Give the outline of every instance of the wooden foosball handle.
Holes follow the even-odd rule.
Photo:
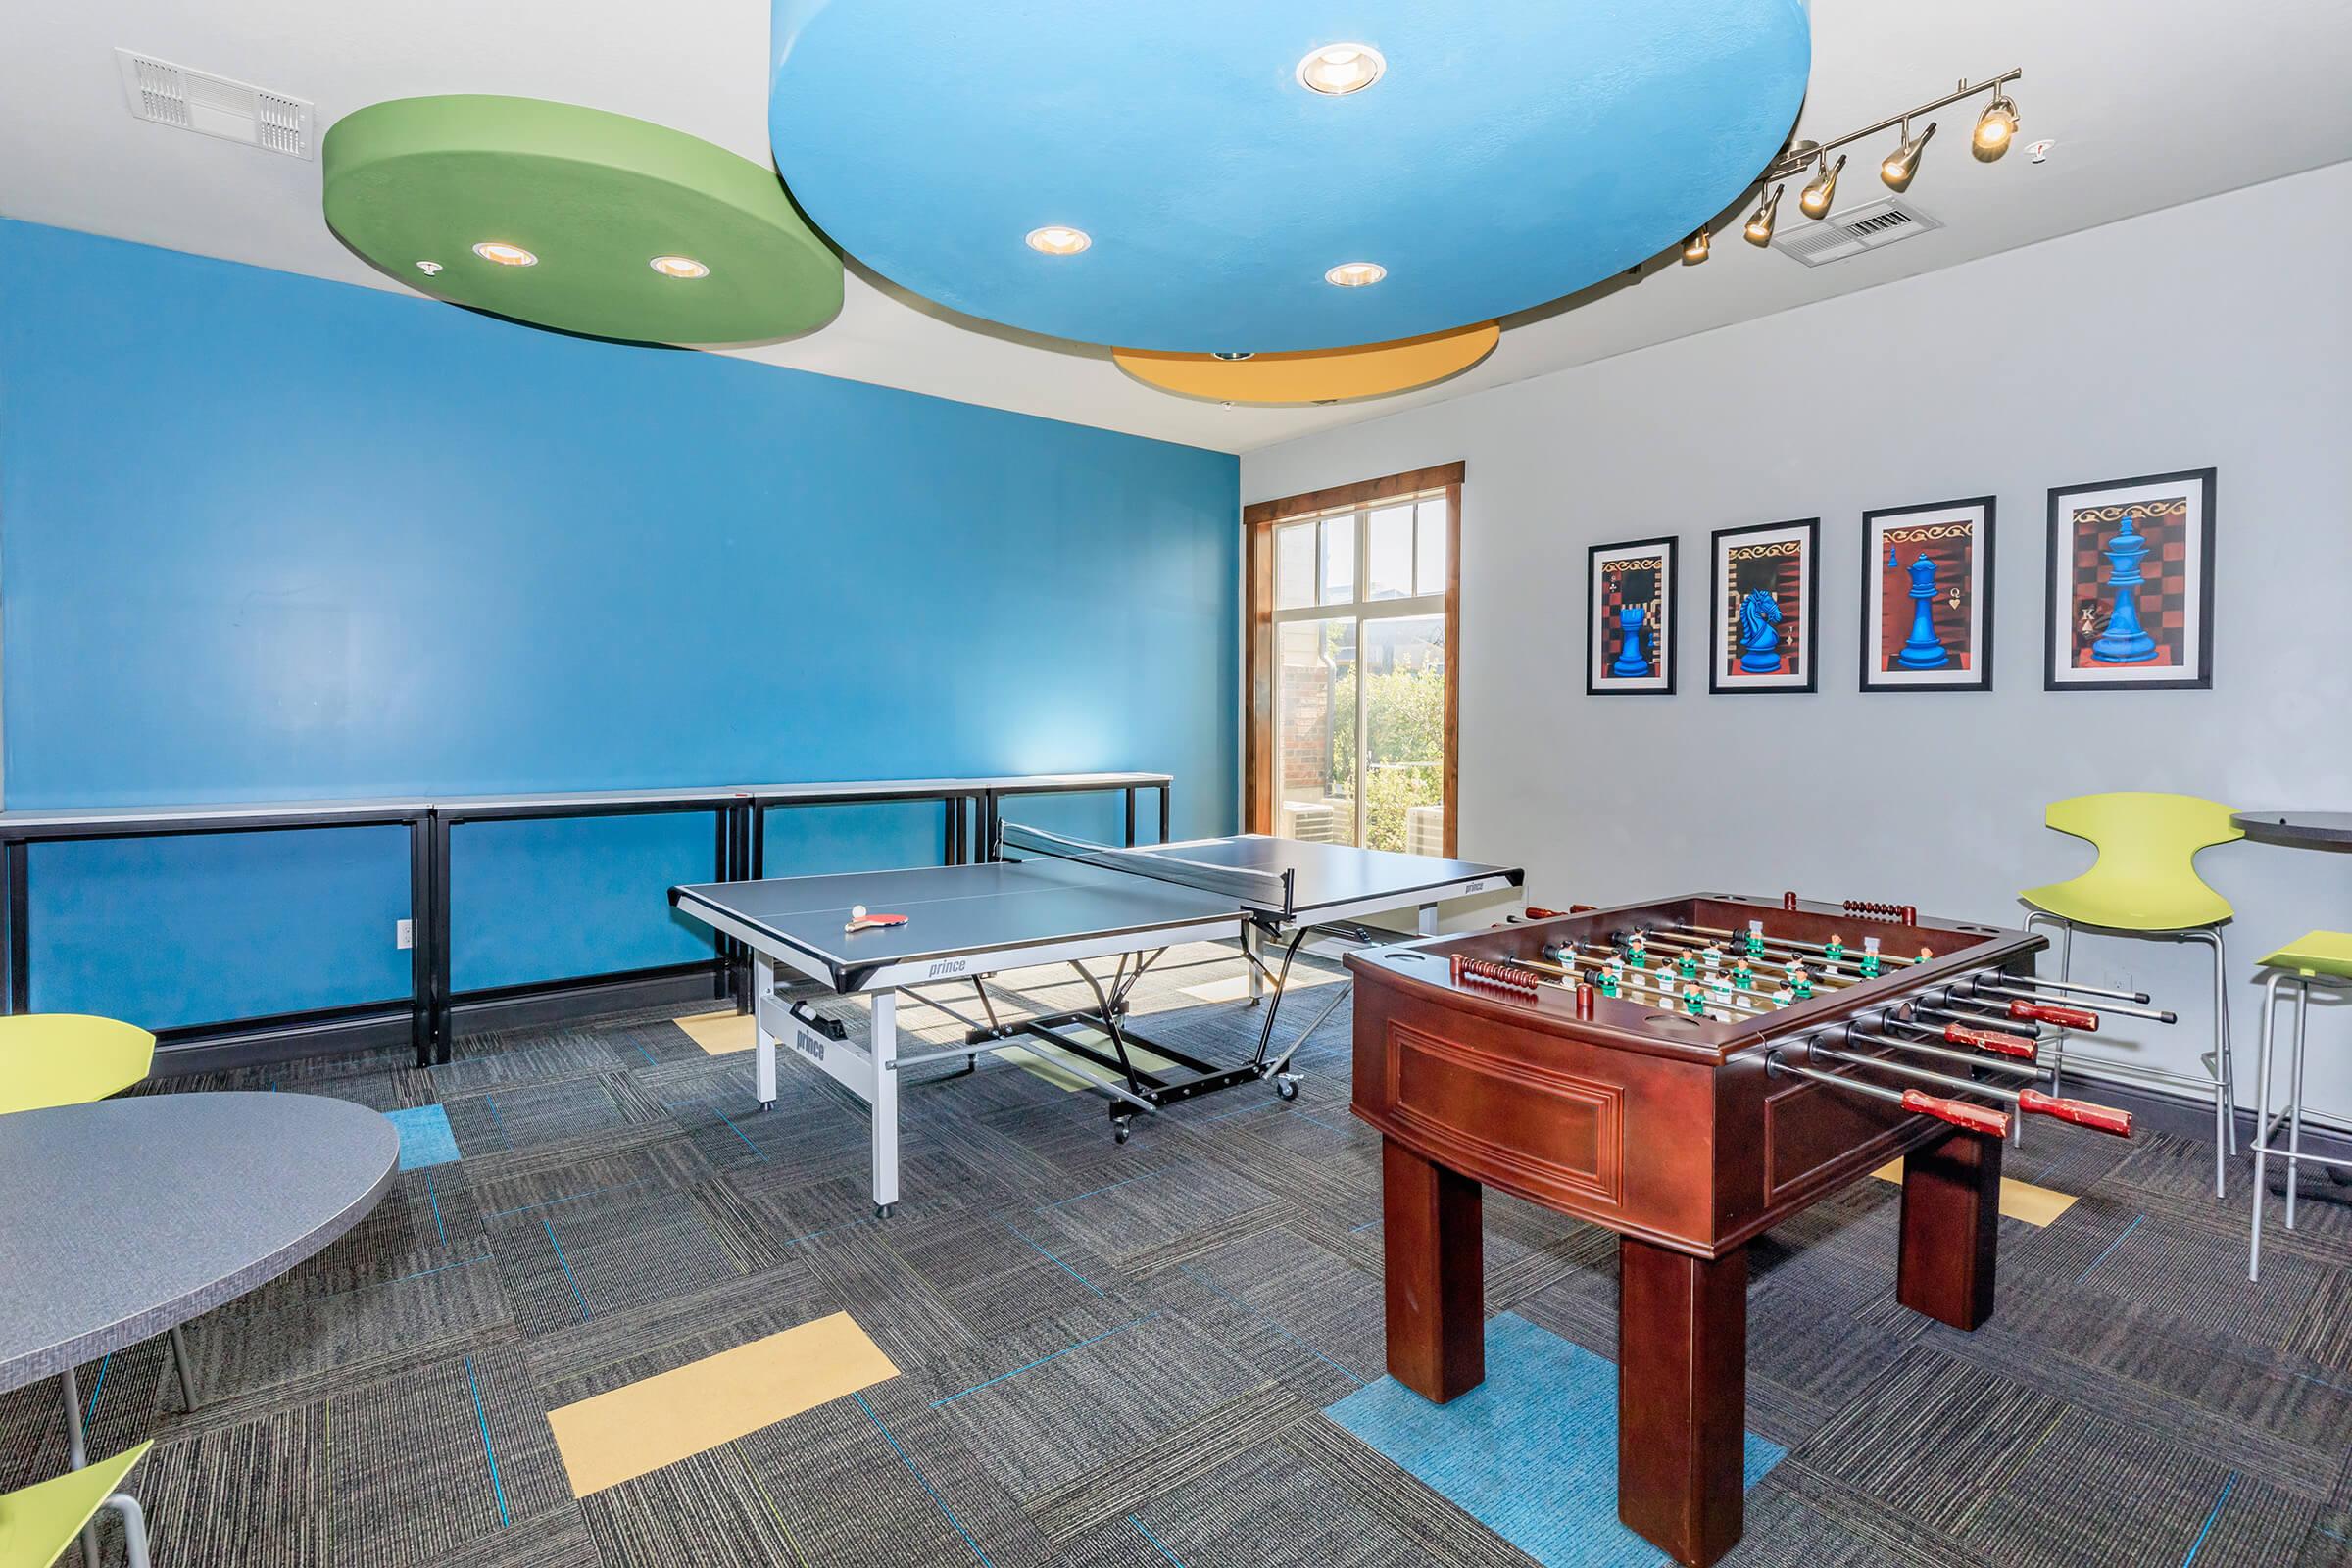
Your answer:
[[[1904,1109],[1936,1118],[1965,1129],[1997,1138],[2006,1138],[2010,1128],[2010,1119],[2005,1113],[1973,1103],[1935,1096],[1916,1089],[1902,1090],[1901,1102]]]

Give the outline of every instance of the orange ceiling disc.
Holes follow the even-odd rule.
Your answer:
[[[1198,398],[1260,405],[1309,404],[1382,396],[1421,387],[1467,369],[1485,358],[1499,339],[1498,323],[1491,322],[1389,342],[1333,350],[1266,353],[1233,361],[1215,355],[1114,349],[1114,362],[1131,375],[1162,390]]]

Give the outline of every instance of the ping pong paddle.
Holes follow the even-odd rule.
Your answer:
[[[845,932],[853,933],[863,930],[901,926],[906,923],[907,916],[896,913],[869,913],[864,905],[853,906],[851,912],[852,917],[845,927]]]

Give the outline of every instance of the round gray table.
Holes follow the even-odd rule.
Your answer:
[[[2234,813],[2231,822],[2249,837],[2260,841],[2299,848],[2352,850],[2352,811],[2243,811]]]
[[[195,1093],[134,1098],[0,1115],[0,1392],[55,1374],[177,1326],[285,1272],[346,1233],[377,1203],[394,1177],[400,1139],[390,1120],[365,1107],[321,1097],[270,1093]]]

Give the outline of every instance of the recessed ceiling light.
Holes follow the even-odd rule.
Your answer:
[[[505,242],[485,241],[471,246],[474,253],[484,259],[503,266],[527,267],[536,265],[538,259],[535,254],[519,246]]]
[[[1324,273],[1326,282],[1339,287],[1362,287],[1378,283],[1387,276],[1387,268],[1372,262],[1349,262],[1333,267]]]
[[[1351,42],[1329,45],[1310,52],[1295,67],[1296,80],[1312,92],[1333,96],[1351,94],[1374,84],[1386,71],[1385,57],[1369,45]]]
[[[1032,248],[1042,253],[1056,256],[1075,255],[1089,248],[1092,237],[1082,230],[1064,225],[1047,225],[1031,230],[1025,237],[1025,242]]]
[[[416,264],[419,270],[429,276],[436,275],[443,270],[443,264],[435,261],[420,261]]]
[[[680,255],[662,255],[652,258],[648,264],[651,269],[666,277],[682,279],[696,279],[708,276],[710,270],[708,266],[693,258]]]

